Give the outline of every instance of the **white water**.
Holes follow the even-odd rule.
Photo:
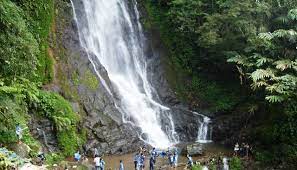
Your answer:
[[[146,56],[144,52],[145,40],[139,20],[139,14],[137,10],[137,3],[134,1],[132,12],[129,12],[126,0],[82,0],[85,12],[85,18],[75,18],[78,24],[81,44],[87,51],[96,55],[96,59],[89,57],[92,64],[99,62],[103,65],[107,72],[110,80],[117,94],[113,94],[100,75],[99,71],[96,72],[101,80],[104,86],[111,96],[118,96],[113,98],[119,98],[119,101],[115,99],[115,105],[122,114],[124,123],[129,123],[141,129],[142,133],[138,136],[148,143],[156,147],[165,148],[177,142],[175,135],[174,126],[170,112],[170,109],[154,100],[152,96],[156,96],[155,91],[147,79],[147,71],[146,59],[150,56]],[[168,121],[166,126],[162,125],[160,121],[161,114],[166,117]]]
[[[223,160],[223,170],[229,170],[228,158],[224,157]]]
[[[202,117],[202,121],[200,122],[200,126],[198,132],[197,138],[197,142],[202,143],[208,143],[212,142],[211,137],[211,133],[212,133],[210,129],[210,125],[209,124],[211,123],[211,119],[208,117],[203,115],[196,112],[191,112]]]

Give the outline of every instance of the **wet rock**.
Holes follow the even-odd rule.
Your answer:
[[[203,153],[203,145],[198,143],[194,143],[194,144],[187,145],[186,150],[187,148],[187,154],[188,154],[192,156],[198,156],[203,155],[204,151]]]

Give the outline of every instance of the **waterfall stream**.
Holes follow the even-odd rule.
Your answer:
[[[146,142],[156,147],[165,148],[177,142],[172,119],[169,108],[161,104],[154,96],[158,96],[147,78],[147,65],[146,60],[150,57],[145,54],[144,49],[146,45],[145,40],[139,20],[139,14],[136,1],[132,1],[133,8],[126,0],[85,0],[81,1],[84,9],[84,16],[77,17],[75,8],[83,7],[73,0],[73,4],[76,21],[78,26],[81,45],[85,48],[87,52],[94,54],[96,58],[89,57],[92,64],[99,63],[106,69],[109,78],[112,84],[112,88],[108,87],[97,70],[98,75],[109,94],[114,98],[116,107],[121,112],[125,123],[129,123],[141,129],[142,133],[138,136]],[[166,119],[166,125],[161,121],[161,117]],[[115,89],[114,91],[109,89]]]
[[[197,136],[197,142],[202,143],[207,143],[212,142],[211,137],[212,139],[212,129],[210,125],[211,121],[212,120],[208,117],[203,115],[196,112],[191,112],[197,115],[201,116],[202,120],[201,120]]]

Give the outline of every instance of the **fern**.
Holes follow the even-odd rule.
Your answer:
[[[235,55],[237,56],[232,57],[227,60],[227,62],[233,62],[240,65],[247,66],[252,66],[252,63],[249,62],[247,58],[247,57],[239,55]]]
[[[272,40],[274,36],[273,35],[271,32],[266,32],[268,33],[259,33],[258,37],[261,39],[266,40]]]
[[[271,96],[266,96],[265,99],[271,103],[278,103],[283,101],[286,99],[284,97],[277,95],[269,95]]]
[[[259,67],[264,65],[264,64],[272,61],[272,59],[265,57],[264,57],[257,53],[256,53],[251,57],[256,59],[256,66]]]
[[[294,64],[294,62],[290,60],[286,59],[287,60],[279,60],[273,63],[276,65],[276,68],[282,71],[286,70],[284,69],[292,68]]]
[[[270,69],[265,69],[267,70],[261,69],[257,69],[256,71],[252,72],[250,76],[251,76],[252,80],[255,82],[260,80],[264,80],[264,79],[273,77],[275,76],[272,70]]]

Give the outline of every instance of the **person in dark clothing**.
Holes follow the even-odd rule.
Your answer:
[[[152,157],[150,157],[150,161],[149,162],[150,166],[150,170],[154,170],[155,159]]]

